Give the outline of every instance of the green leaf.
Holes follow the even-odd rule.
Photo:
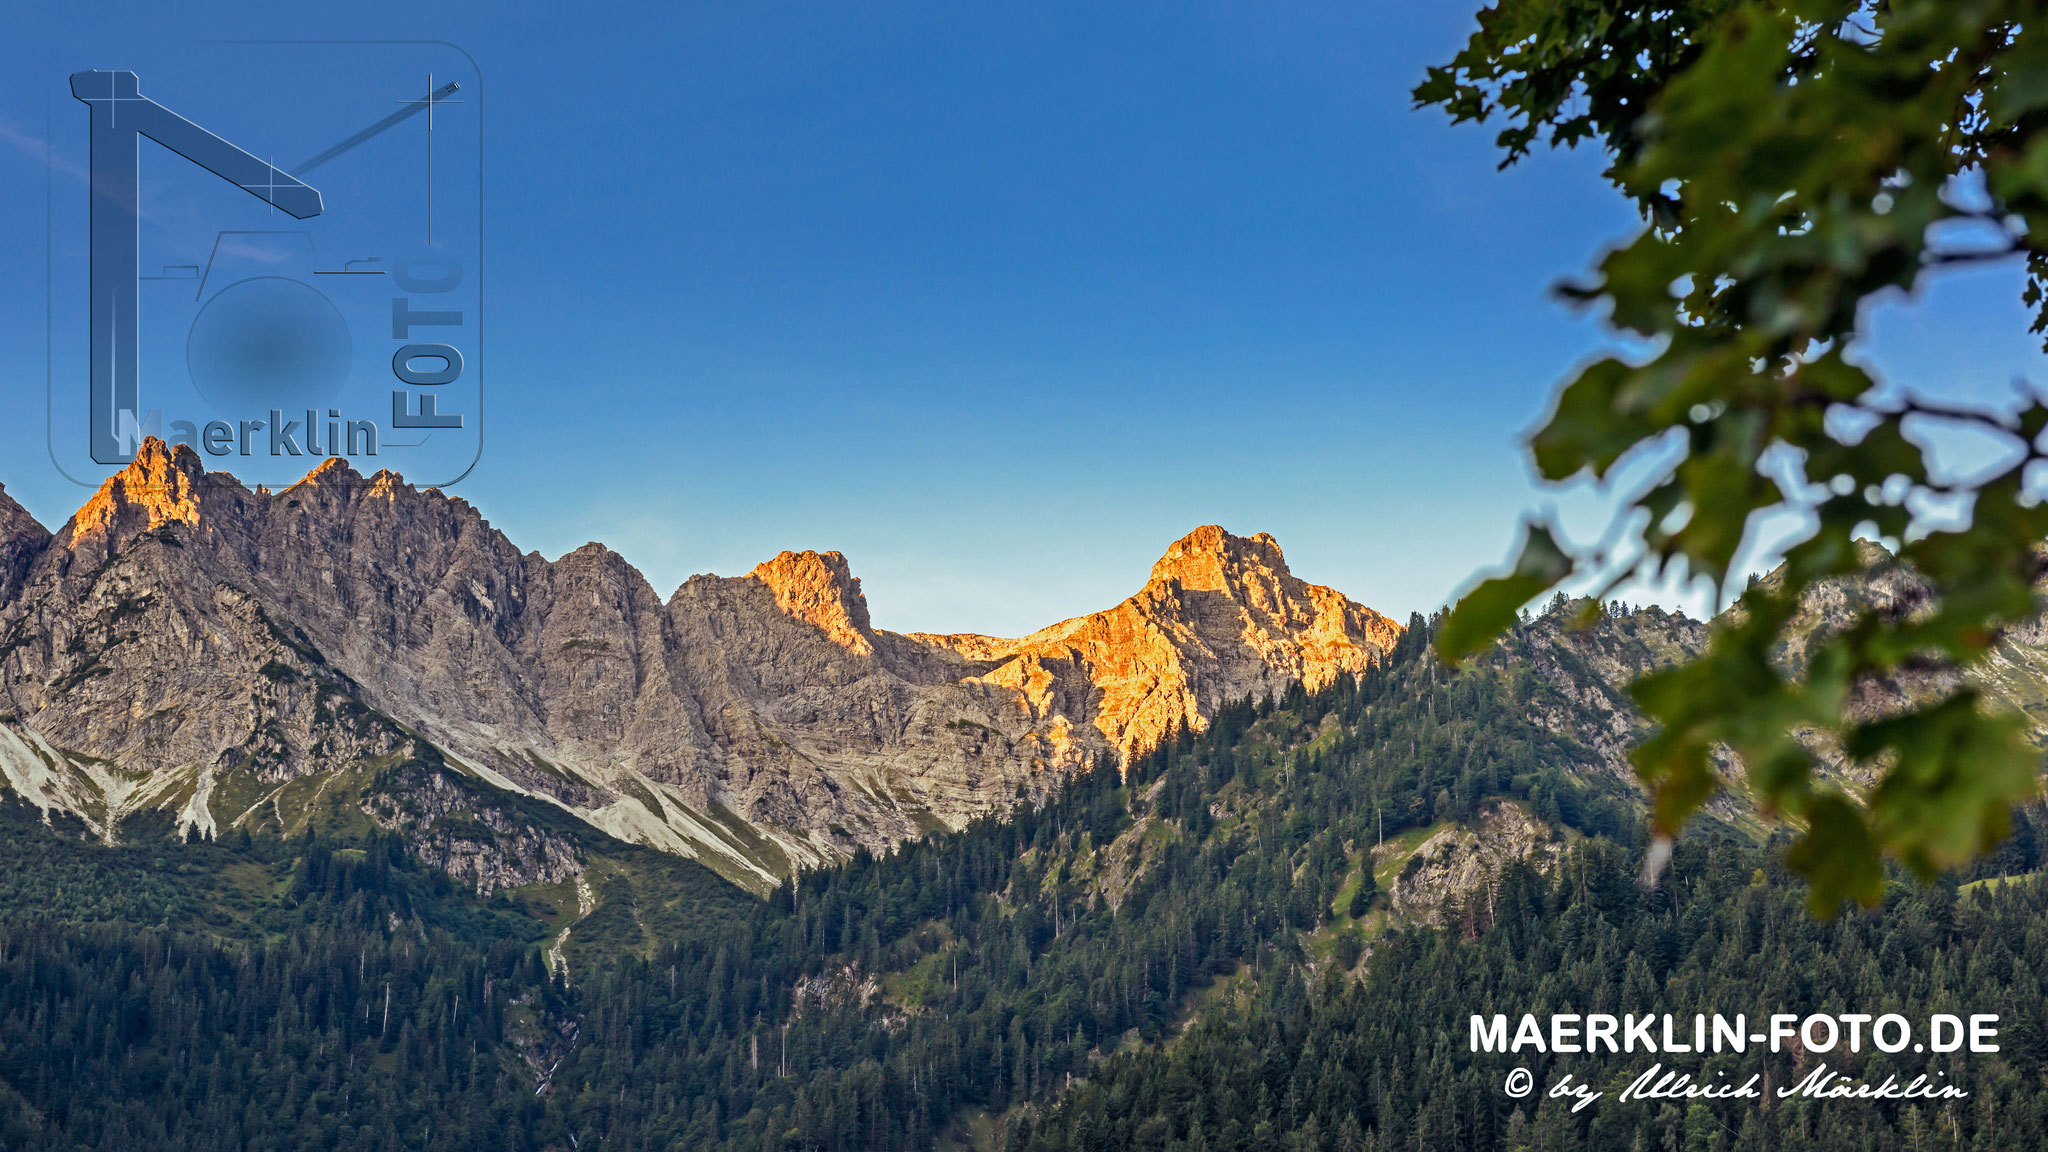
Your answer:
[[[1583,367],[1562,389],[1528,450],[1545,481],[1610,480],[1624,459],[1653,459],[1661,472],[1617,508],[1616,538],[1640,532],[1642,576],[1703,578],[1725,588],[1760,518],[1788,509],[1811,517],[1813,535],[1787,549],[1783,569],[1719,623],[1706,652],[1687,665],[1647,675],[1630,689],[1656,729],[1633,753],[1661,832],[1673,833],[1721,787],[1718,764],[1738,763],[1762,806],[1806,823],[1790,860],[1811,878],[1817,907],[1880,895],[1886,856],[1926,873],[1970,860],[2001,836],[2011,804],[2033,793],[2041,768],[2020,716],[1992,711],[1955,684],[1997,653],[2004,630],[2039,613],[2048,513],[2024,483],[2037,439],[2048,434],[2048,405],[2028,400],[2011,421],[1978,424],[2026,449],[2001,473],[1962,480],[1934,476],[1919,424],[1944,422],[1937,396],[1901,411],[1858,360],[1870,304],[1888,296],[1911,300],[1941,263],[1996,258],[2001,241],[2027,264],[2017,288],[2036,334],[2048,334],[2048,195],[2048,29],[2035,5],[1919,0],[1847,5],[1810,0],[1681,0],[1648,8],[1612,0],[1494,0],[1463,50],[1415,91],[1457,119],[1497,120],[1506,165],[1541,140],[1603,147],[1610,181],[1648,219],[1559,294],[1600,316],[1629,349]],[[1533,542],[1513,574],[1488,581],[1461,603],[1438,640],[1447,656],[1468,654],[1496,635],[1522,603],[1560,581],[1570,562],[1536,563]],[[1858,797],[1828,781],[1836,751],[1847,751],[1875,783]],[[1865,571],[1871,533],[1902,544],[1899,571]],[[1988,204],[1959,205],[1947,193],[1978,170]],[[1950,223],[1968,217],[1972,251],[1957,251]],[[1927,509],[1960,510],[1962,522],[1928,522]],[[1897,714],[1871,720],[1872,699]]]
[[[1655,425],[1619,408],[1616,396],[1635,370],[1623,360],[1609,358],[1588,366],[1560,395],[1553,415],[1531,440],[1531,452],[1544,478],[1560,482],[1588,469],[1602,476],[1620,457],[1659,429]]]
[[[2011,806],[2039,792],[2040,755],[2024,738],[2024,719],[2012,713],[1986,714],[1975,691],[1965,688],[1937,705],[1858,727],[1849,734],[1848,750],[1865,760],[1888,756],[1893,762],[1870,796],[1871,820],[1884,847],[1926,877],[1996,847],[2008,833]]]
[[[1510,574],[1486,580],[1462,598],[1437,631],[1437,650],[1444,661],[1456,663],[1485,647],[1516,622],[1521,608],[1568,577],[1573,570],[1573,559],[1560,548],[1548,527],[1531,521],[1519,555]]]
[[[1806,808],[1806,832],[1787,852],[1786,865],[1809,881],[1809,906],[1816,915],[1830,916],[1844,900],[1855,900],[1865,905],[1875,905],[1884,895],[1884,874],[1870,832],[1855,806],[1836,792],[1815,797]]]

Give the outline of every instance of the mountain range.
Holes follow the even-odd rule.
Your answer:
[[[2026,806],[2000,849],[1933,886],[1898,875],[1880,910],[1816,922],[1782,863],[1783,832],[1733,790],[1688,828],[1656,890],[1638,884],[1645,806],[1627,754],[1646,729],[1629,681],[1702,651],[1716,624],[1655,607],[1554,600],[1457,668],[1434,658],[1435,616],[1398,623],[1291,575],[1275,541],[1204,526],[1170,546],[1131,599],[1017,639],[879,631],[842,555],[788,551],[737,577],[694,576],[664,601],[620,556],[593,544],[552,561],[518,549],[465,502],[330,461],[289,489],[254,490],[154,442],[53,534],[0,496],[0,1148],[63,1150],[685,1147],[739,1150],[1494,1149],[2032,1148],[2025,1117],[2048,1114],[2048,1002],[2027,965],[2048,948],[2048,812]],[[1810,1111],[1794,1101],[1622,1102],[1638,1056],[1581,1054],[1568,1069],[1611,1096],[1585,1113],[1545,1092],[1518,1103],[1498,1090],[1514,1065],[1554,1084],[1560,1063],[1467,1048],[1470,1013],[1837,1011],[1846,1003],[1998,1011],[2002,1050],[1964,1060],[1797,1050],[1757,1057],[1777,1085],[1828,1067],[1869,1080],[1942,1071],[1973,1107],[1922,1112],[1902,1100]],[[1815,589],[1780,659],[1864,609],[1918,611],[1926,586],[1872,545],[1862,572]],[[2048,733],[2048,629],[2009,634],[1976,682]],[[1873,714],[1954,684],[1935,673],[1867,691],[1853,706]],[[1863,783],[1822,748],[1825,772]]]
[[[1385,659],[1404,626],[1290,572],[1275,540],[1205,525],[1172,544],[1130,599],[1019,638],[891,632],[873,628],[860,584],[839,552],[783,552],[742,576],[695,575],[664,600],[622,556],[594,542],[551,561],[518,548],[467,502],[383,471],[365,478],[336,457],[275,493],[204,469],[196,453],[152,439],[54,534],[0,491],[0,774],[46,816],[64,813],[111,842],[135,813],[164,813],[178,832],[211,837],[242,827],[288,833],[339,815],[406,832],[430,859],[483,891],[575,875],[585,849],[532,809],[539,802],[593,833],[693,858],[758,891],[790,873],[1007,809],[1105,756],[1127,757],[1177,731],[1201,727],[1226,701],[1322,687]]]

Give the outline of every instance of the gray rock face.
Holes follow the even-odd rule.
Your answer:
[[[1389,904],[1396,923],[1446,926],[1443,912],[1452,899],[1484,900],[1506,865],[1518,859],[1546,872],[1561,854],[1564,846],[1553,830],[1514,801],[1500,801],[1487,806],[1476,825],[1446,824],[1416,847],[1388,889]],[[1384,847],[1372,856],[1376,864],[1391,853]]]
[[[204,830],[269,819],[286,828],[328,777],[444,761],[454,773],[558,807],[604,833],[702,859],[742,883],[968,820],[1042,790],[1092,756],[1143,746],[1174,724],[1199,726],[1223,700],[1361,670],[1393,644],[1400,629],[1376,613],[1292,576],[1272,539],[1203,528],[1175,544],[1134,598],[1021,639],[894,634],[873,629],[859,584],[838,552],[785,552],[742,577],[693,576],[667,602],[620,556],[594,543],[552,561],[517,549],[467,502],[330,460],[282,492],[250,491],[226,473],[205,473],[195,453],[152,441],[53,537],[0,495],[0,767],[13,789],[44,807],[80,811],[113,836],[124,812],[163,807]],[[526,871],[472,861],[460,845],[435,849],[484,887],[561,875],[573,854],[535,839],[515,852]],[[362,795],[365,816],[423,837],[437,804],[397,805]]]
[[[1628,753],[1650,728],[1628,695],[1629,684],[1648,672],[1690,660],[1707,648],[1711,625],[1647,605],[1619,619],[1601,612],[1589,626],[1579,628],[1574,620],[1577,604],[1559,611],[1547,611],[1517,631],[1507,643],[1536,672],[1548,690],[1527,703],[1529,718],[1555,733],[1585,743],[1615,777],[1633,787],[1637,784]]]
[[[418,857],[485,895],[502,888],[558,883],[582,875],[585,862],[576,840],[531,819],[529,814],[494,800],[437,765],[411,763],[387,773],[360,799],[360,808],[377,826],[402,834]]]
[[[50,534],[23,508],[6,494],[4,485],[0,485],[0,606],[13,599],[27,579],[29,571],[50,540]]]

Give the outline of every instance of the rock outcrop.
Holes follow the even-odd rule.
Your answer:
[[[1174,726],[1199,726],[1225,700],[1327,682],[1383,657],[1401,630],[1381,615],[1291,575],[1274,540],[1203,527],[1172,545],[1140,592],[1117,606],[1018,639],[890,633],[873,628],[859,582],[839,552],[785,552],[741,577],[693,576],[665,602],[625,559],[595,543],[553,560],[520,551],[465,501],[330,460],[276,494],[204,470],[196,453],[152,440],[53,537],[0,493],[0,768],[13,789],[45,808],[76,809],[111,837],[127,811],[162,807],[203,832],[258,820],[293,827],[293,804],[333,803],[330,776],[430,765],[551,806],[608,835],[696,857],[756,887],[792,868],[951,826],[1042,791],[1093,756],[1144,747]],[[367,816],[433,843],[485,887],[525,874],[511,862],[485,860],[421,822],[482,809],[450,800],[396,807],[387,792],[357,804]],[[559,879],[574,853],[500,829],[530,870]]]
[[[1109,610],[1063,622],[1016,641],[999,641],[986,637],[918,636],[971,657],[997,662],[981,679],[1018,691],[1039,712],[1087,725],[1123,754],[1152,745],[1173,726],[1198,727],[1225,701],[1278,692],[1297,679],[1312,691],[1347,673],[1357,673],[1391,649],[1402,629],[1396,623],[1326,587],[1307,584],[1290,573],[1278,544],[1266,533],[1240,538],[1209,524],[1171,544],[1140,593]]]
[[[1554,830],[1514,801],[1499,801],[1488,805],[1476,825],[1446,824],[1416,846],[1388,888],[1388,900],[1395,923],[1445,926],[1444,908],[1454,900],[1479,901],[1483,907],[1489,891],[1507,865],[1521,860],[1544,871],[1561,855],[1564,846]],[[1373,859],[1390,854],[1383,848]]]
[[[0,485],[0,605],[4,605],[13,599],[26,581],[31,568],[51,539],[50,533],[21,506],[6,494],[4,485]]]

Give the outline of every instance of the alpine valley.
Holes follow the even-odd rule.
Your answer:
[[[1291,574],[1276,541],[1202,526],[1173,544],[1123,603],[1016,638],[878,631],[839,552],[782,552],[741,577],[694,576],[664,600],[622,557],[595,543],[551,561],[520,550],[465,501],[329,459],[289,489],[252,490],[153,439],[54,534],[0,492],[0,1140],[5,1149],[1318,1149],[2028,1149],[2048,1126],[2048,847],[2037,808],[2019,810],[2010,842],[1966,875],[1895,884],[1883,908],[1815,921],[1779,864],[1784,832],[1739,799],[1723,799],[1682,841],[1660,887],[1637,884],[1644,810],[1626,755],[1645,727],[1625,692],[1632,677],[1702,650],[1714,625],[1654,608],[1555,602],[1463,668],[1431,655],[1432,618],[1398,622]],[[1961,1098],[1846,1102],[1777,1098],[1616,1103],[1648,1063],[1633,1056],[1471,1052],[1471,1015],[1824,1011],[1998,1013],[1996,1054],[1699,1054],[1685,1072],[1794,1084],[1818,1063],[1866,1083],[1938,1070]],[[2009,637],[1981,686],[2048,732],[2048,632]],[[1910,612],[1920,586],[1874,547],[1863,576],[1826,587],[1808,606],[1815,629],[1866,602]],[[1598,1106],[1500,1091],[1514,1067],[1607,1089]]]

